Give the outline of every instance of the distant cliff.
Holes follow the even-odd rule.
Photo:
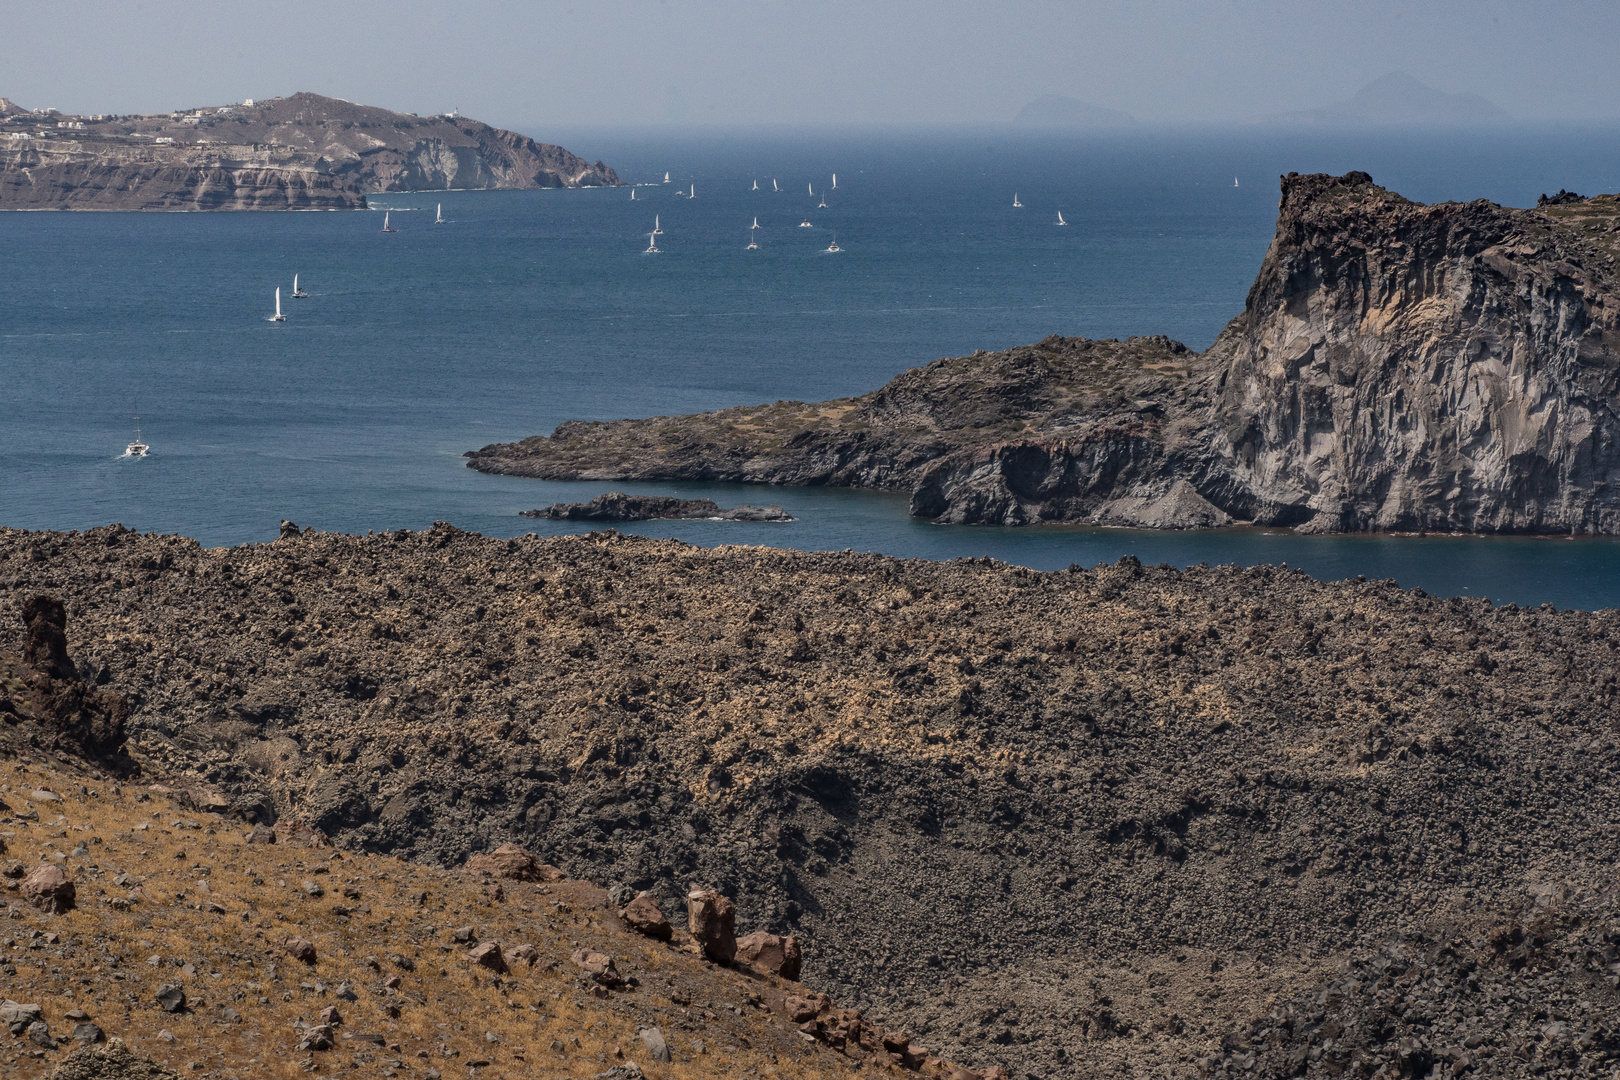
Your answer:
[[[213,209],[342,209],[363,207],[368,193],[448,189],[613,186],[621,182],[603,162],[589,163],[564,149],[459,116],[418,117],[302,92],[286,98],[158,115],[106,117],[27,112],[0,98],[0,209],[208,210]]]
[[[489,446],[467,455],[476,470],[553,479],[697,479],[870,487],[911,492],[911,513],[943,522],[1017,524],[1056,521],[1180,528],[1249,523],[1305,529],[1620,534],[1620,277],[1615,273],[1620,197],[1564,198],[1530,211],[1481,202],[1424,206],[1379,187],[1364,173],[1283,177],[1278,229],[1243,311],[1203,355],[1162,337],[1100,342],[1054,337],[1030,347],[945,360],[905,372],[871,395],[811,405],[790,402],[690,416],[561,425],[552,436]]]

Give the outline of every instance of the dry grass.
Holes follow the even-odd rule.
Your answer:
[[[789,1080],[846,1073],[859,1063],[806,1040],[784,1018],[780,1000],[798,985],[719,967],[625,929],[598,889],[583,882],[502,883],[505,899],[492,899],[487,884],[462,873],[429,869],[390,858],[324,849],[245,844],[241,824],[190,810],[169,796],[36,765],[0,762],[0,798],[12,809],[1,829],[8,861],[64,863],[77,884],[77,910],[53,917],[26,906],[10,892],[10,919],[0,922],[0,963],[15,964],[16,976],[2,976],[5,997],[40,1004],[54,1036],[72,1032],[66,1012],[82,1008],[105,1031],[186,1076],[291,1077],[311,1072],[398,1075],[591,1077],[623,1059],[636,1061],[650,1077],[683,1080],[748,1074]],[[469,924],[483,941],[536,945],[540,960],[500,977],[471,963],[452,935]],[[597,999],[582,983],[567,957],[579,945],[609,953],[640,988]],[[30,1044],[0,1034],[0,1073],[42,1077],[66,1051],[30,1053]],[[297,1051],[299,1019],[313,1024],[326,1005],[336,1005],[343,1018],[336,1047],[323,1052]],[[643,1026],[659,1026],[670,1044],[674,1063],[652,1064],[637,1036]],[[164,1014],[155,1003],[157,988],[172,981],[184,985],[191,1005],[183,1014]],[[294,961],[280,946],[290,934],[313,940],[319,955],[313,967]],[[29,798],[41,787],[63,794],[61,803]],[[359,1000],[334,997],[346,980]],[[38,823],[9,817],[33,807]],[[324,896],[306,896],[304,882],[318,883]],[[344,1037],[378,1035],[381,1045]]]

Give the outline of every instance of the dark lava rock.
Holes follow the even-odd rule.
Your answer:
[[[681,519],[747,521],[793,521],[792,517],[779,506],[773,505],[761,508],[748,505],[723,510],[712,500],[649,496],[634,496],[619,492],[610,492],[583,503],[556,503],[545,509],[525,511],[520,516],[540,519],[621,522],[661,519]]]

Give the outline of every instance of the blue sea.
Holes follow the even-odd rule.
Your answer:
[[[1239,310],[1273,232],[1280,173],[1366,169],[1379,183],[1421,202],[1483,198],[1523,207],[1545,190],[1620,191],[1620,138],[1587,129],[1345,135],[1244,130],[1071,135],[1000,129],[882,131],[535,131],[646,186],[629,189],[422,193],[378,196],[374,212],[270,214],[0,213],[0,525],[76,530],[116,521],[140,530],[184,533],[212,546],[273,539],[283,518],[334,532],[421,528],[439,519],[492,536],[580,529],[519,518],[521,509],[588,498],[610,488],[785,505],[799,520],[781,524],[653,522],[622,529],[690,541],[864,550],[935,559],[982,554],[1041,569],[1138,556],[1148,563],[1287,563],[1328,581],[1360,574],[1438,593],[1565,607],[1620,607],[1620,541],[1519,538],[1306,537],[1270,530],[1172,534],[1110,529],[943,527],[907,518],[905,497],[862,492],[712,485],[564,484],[485,476],[464,468],[465,450],[551,430],[558,422],[686,412],[781,399],[815,400],[869,391],[905,368],[945,356],[1032,342],[1053,333],[1103,338],[1163,332],[1201,350]],[[121,459],[137,410],[150,457]],[[287,322],[268,322],[278,285]],[[656,214],[660,254],[644,254]],[[295,272],[309,298],[289,297]],[[745,250],[756,217],[758,250]],[[385,207],[397,232],[380,232]]]

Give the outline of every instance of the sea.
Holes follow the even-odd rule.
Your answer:
[[[425,527],[438,520],[491,536],[584,531],[591,526],[522,519],[520,511],[618,490],[785,506],[792,523],[646,522],[617,528],[701,545],[748,544],[938,559],[983,555],[1042,570],[1136,556],[1149,564],[1287,564],[1326,581],[1362,575],[1441,595],[1592,609],[1620,607],[1620,540],[1518,537],[1302,536],[1272,528],[1176,533],[1078,527],[939,526],[907,517],[905,496],[858,491],[705,484],[554,483],[483,475],[464,467],[466,450],[551,431],[560,421],[673,414],[782,399],[815,400],[863,393],[931,359],[1033,342],[1053,333],[1104,338],[1161,332],[1202,350],[1239,311],[1273,233],[1281,173],[1367,171],[1382,185],[1421,202],[1483,198],[1524,207],[1545,191],[1620,191],[1620,130],[1543,126],[1480,131],[1351,133],[1250,128],[1081,133],[996,128],[808,130],[537,130],[530,133],[611,165],[633,189],[426,192],[377,196],[369,213],[0,213],[0,526],[80,530],[113,522],[224,546],[273,540],[281,521],[351,533]],[[137,416],[149,457],[125,458]],[[286,322],[270,322],[278,286]]]

